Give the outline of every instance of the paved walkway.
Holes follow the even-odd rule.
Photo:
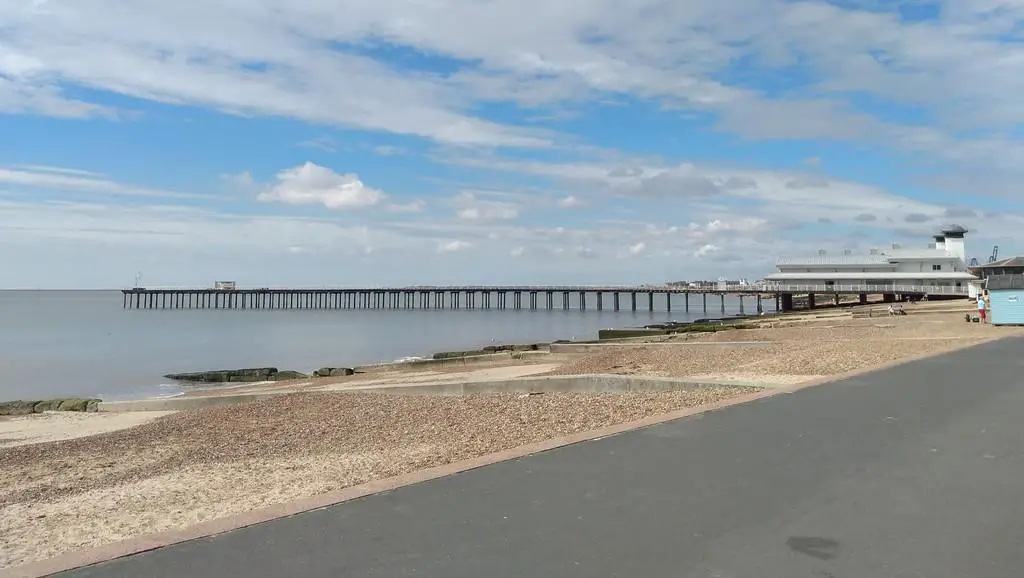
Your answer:
[[[340,577],[517,578],[521,577],[622,578],[912,578],[1020,577],[1024,557],[1024,339],[1012,338],[886,371],[508,462],[329,508],[68,573],[75,577],[221,578]]]

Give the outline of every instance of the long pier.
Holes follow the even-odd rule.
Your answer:
[[[840,305],[840,295],[857,295],[859,303],[867,304],[869,295],[881,295],[884,303],[910,297],[967,298],[968,287],[940,285],[867,284],[779,285],[715,285],[704,286],[462,286],[428,287],[284,289],[279,288],[229,289],[134,288],[122,290],[124,309],[305,309],[328,310],[383,309],[430,309],[567,310],[577,307],[581,310],[655,310],[655,298],[664,299],[667,311],[673,311],[673,298],[684,311],[691,310],[691,298],[699,298],[701,308],[707,312],[709,296],[718,298],[720,311],[725,311],[727,296],[738,298],[740,313],[744,312],[747,297],[753,299],[756,313],[762,312],[764,299],[774,299],[775,311],[792,311],[798,299],[807,309],[818,305],[817,297],[824,297],[820,304]]]
[[[460,286],[452,287],[294,289],[172,289],[138,288],[122,290],[124,309],[302,309],[325,310],[386,309],[427,309],[570,310],[655,310],[655,299],[664,300],[667,311],[672,311],[674,297],[677,307],[689,312],[693,298],[694,304],[707,312],[709,297],[717,297],[719,309],[725,311],[726,296],[739,297],[741,312],[746,307],[745,299],[750,298],[756,312],[763,311],[763,298],[775,299],[776,310],[780,306],[778,293],[742,287],[727,289],[682,287],[574,286]]]

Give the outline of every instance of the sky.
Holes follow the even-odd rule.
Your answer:
[[[967,254],[985,262],[996,244],[1004,257],[1023,251],[1024,101],[1024,0],[631,0],[133,0],[0,0],[0,288],[114,288],[142,286],[210,286],[217,280],[234,280],[242,287],[332,287],[467,284],[641,284],[680,280],[758,278],[773,271],[776,257],[891,246],[925,247],[934,231],[953,222],[968,227]]]

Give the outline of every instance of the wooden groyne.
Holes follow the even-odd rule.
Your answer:
[[[724,311],[727,296],[739,299],[741,312],[749,305],[758,313],[763,310],[763,298],[774,299],[778,310],[780,296],[773,292],[751,290],[747,288],[728,289],[668,287],[651,288],[639,287],[597,287],[575,286],[541,287],[498,287],[464,286],[460,287],[399,288],[281,289],[163,289],[137,288],[123,290],[123,307],[127,309],[305,309],[328,310],[369,309],[457,309],[568,310],[574,308],[604,310],[655,310],[655,300],[664,301],[669,312],[676,308],[689,312],[692,305],[708,312],[710,296],[713,305]]]

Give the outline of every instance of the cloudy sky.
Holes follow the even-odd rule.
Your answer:
[[[1004,256],[1022,250],[1024,153],[1024,0],[631,0],[131,0],[0,0],[0,287],[97,288],[130,286],[139,271],[146,286],[208,285],[223,278],[247,286],[329,286],[429,284],[634,283],[768,274],[777,256],[901,244],[924,246],[934,229],[951,222],[969,227],[968,254],[984,261],[996,243]]]

